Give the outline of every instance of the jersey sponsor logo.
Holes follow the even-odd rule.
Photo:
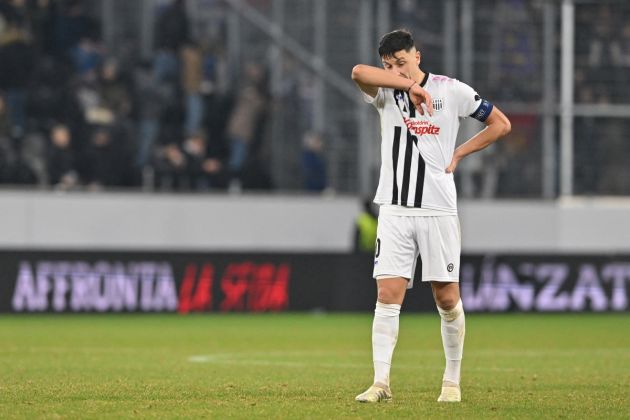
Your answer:
[[[411,119],[406,117],[403,117],[404,122],[410,132],[417,136],[428,135],[439,135],[440,131],[440,127],[430,123],[424,120]]]

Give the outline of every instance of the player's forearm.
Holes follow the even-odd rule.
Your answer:
[[[497,123],[489,125],[466,142],[455,149],[454,156],[458,161],[468,155],[484,149],[505,135],[510,132],[510,126],[502,123]]]
[[[376,87],[389,88],[407,91],[413,83],[407,78],[399,76],[380,68],[362,64],[357,64],[352,71],[352,79],[356,82],[364,85]]]

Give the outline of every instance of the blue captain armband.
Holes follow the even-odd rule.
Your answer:
[[[488,117],[492,111],[493,107],[494,107],[492,103],[482,98],[481,103],[475,112],[469,116],[481,122],[485,122]]]

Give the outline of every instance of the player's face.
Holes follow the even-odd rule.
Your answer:
[[[402,50],[395,52],[392,56],[382,57],[382,62],[384,69],[402,77],[411,78],[411,74],[417,70],[420,62],[420,53],[414,47],[409,51]]]

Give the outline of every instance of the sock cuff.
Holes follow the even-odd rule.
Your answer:
[[[391,317],[395,317],[400,315],[401,305],[397,304],[387,304],[376,301],[375,314],[376,316]]]
[[[452,309],[448,310],[443,309],[437,306],[438,311],[440,315],[445,321],[449,322],[453,321],[457,318],[464,313],[463,306],[461,298],[456,305]]]

